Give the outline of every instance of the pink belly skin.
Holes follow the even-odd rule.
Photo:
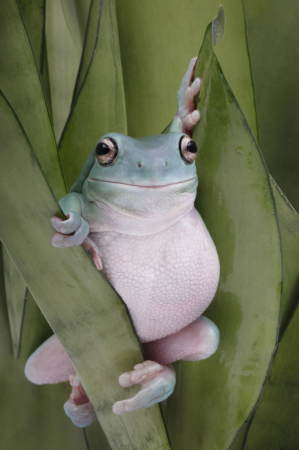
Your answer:
[[[121,296],[129,310],[137,333],[142,343],[156,340],[178,331],[199,317],[209,305],[214,296],[218,285],[220,268],[217,252],[213,242],[199,214],[193,209],[177,223],[162,232],[147,236],[133,236],[112,232],[90,233],[89,237],[98,245],[103,265],[103,273]]]

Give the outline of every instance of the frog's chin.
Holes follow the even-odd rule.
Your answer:
[[[165,185],[139,185],[127,184],[120,182],[103,181],[99,179],[89,178],[84,183],[82,192],[87,201],[92,202],[97,201],[105,204],[114,210],[120,213],[132,216],[146,218],[153,218],[167,214],[174,210],[186,201],[192,195],[196,193],[197,185],[197,175],[193,178],[178,182]]]

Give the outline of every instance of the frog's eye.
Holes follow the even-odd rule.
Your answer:
[[[95,151],[96,158],[99,164],[103,166],[109,166],[113,164],[116,160],[118,156],[118,147],[116,142],[111,138],[103,138],[97,145]]]
[[[183,160],[186,164],[192,164],[194,161],[196,157],[197,153],[197,146],[195,142],[190,138],[186,136],[182,136],[179,143],[179,148],[181,156]]]

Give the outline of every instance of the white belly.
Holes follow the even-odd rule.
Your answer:
[[[103,273],[121,296],[129,310],[137,333],[142,343],[155,340],[180,330],[201,315],[211,302],[215,294],[219,279],[219,262],[217,252],[213,242],[199,214],[194,208],[178,222],[164,231],[148,236],[131,236],[114,232],[90,233],[89,237],[98,245],[103,265]]]

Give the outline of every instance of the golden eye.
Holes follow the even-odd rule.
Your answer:
[[[186,136],[182,136],[179,143],[179,148],[181,156],[183,160],[186,164],[192,164],[194,161],[196,157],[197,153],[197,146],[195,142],[190,138]]]
[[[116,160],[118,156],[118,147],[116,142],[111,138],[103,138],[97,145],[95,151],[95,153],[98,163],[103,166],[109,166],[113,164]]]

